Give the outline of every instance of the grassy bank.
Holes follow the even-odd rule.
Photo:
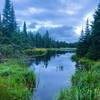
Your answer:
[[[0,100],[31,100],[31,93],[33,89],[35,86],[35,75],[28,69],[26,64],[23,62],[17,59],[10,59],[5,61],[1,63],[0,64]]]
[[[83,58],[79,60],[80,65],[81,63],[81,68],[78,68],[75,75],[72,78],[72,88],[70,89],[66,89],[62,91],[59,95],[58,100],[100,100],[100,61],[92,61],[88,59],[84,58]],[[77,60],[78,62],[78,57]]]
[[[34,57],[38,56],[42,56],[46,54],[48,54],[46,53],[51,51],[52,52],[75,52],[76,49],[74,48],[32,48],[34,49],[30,49],[24,50],[24,53],[30,56],[34,56]]]

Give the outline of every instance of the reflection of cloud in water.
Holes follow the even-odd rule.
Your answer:
[[[35,97],[35,100],[39,100],[37,99],[40,98],[40,100],[52,100],[57,93],[61,91],[60,90],[65,88],[67,86],[69,89],[71,86],[71,78],[75,71],[75,63],[72,62],[70,58],[71,58],[72,54],[68,53],[67,53],[63,55],[58,56],[60,57],[57,56],[49,58],[49,60],[47,60],[48,63],[46,68],[45,65],[44,60],[40,60],[39,64],[37,65],[34,61],[33,64],[31,67],[34,67],[36,75],[38,79],[37,80],[38,84],[37,89],[34,95],[36,96],[34,97],[33,95],[33,100],[34,100]]]

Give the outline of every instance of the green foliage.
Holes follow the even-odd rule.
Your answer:
[[[7,60],[7,62],[1,63],[0,66],[0,100],[31,100],[31,92],[35,86],[35,75],[27,68],[25,64],[21,64],[19,60],[18,62],[18,58],[17,60],[15,59],[9,59],[11,60]]]
[[[47,53],[47,49],[41,48],[36,48],[32,49],[27,49],[23,52],[29,56],[41,56],[46,54]]]
[[[80,61],[83,66],[85,66],[84,69],[78,70],[77,69],[76,73],[72,78],[72,85],[71,89],[67,89],[61,92],[58,97],[58,100],[99,100],[100,98],[100,80],[99,82],[100,78],[100,62],[96,62],[86,59],[88,60],[84,59],[81,59]],[[87,67],[89,68],[90,67],[89,71],[88,69],[87,71]]]
[[[34,57],[38,56],[42,56],[47,54],[49,52],[57,53],[66,52],[75,52],[76,48],[31,48],[33,49],[28,49],[24,50],[24,54],[30,56]]]
[[[12,55],[13,53],[14,55],[14,47],[13,49],[12,45],[2,45],[4,46],[0,45],[0,52],[2,55],[7,57]]]

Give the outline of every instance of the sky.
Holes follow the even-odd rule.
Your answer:
[[[26,21],[28,29],[34,31],[34,34],[36,30],[37,31],[41,32],[41,34],[44,34],[46,30],[48,30],[51,37],[52,37],[57,40],[72,42],[73,42],[77,41],[80,35],[80,32],[82,28],[82,26],[85,27],[85,25],[87,18],[90,20],[90,23],[93,19],[93,15],[97,6],[99,2],[99,0],[12,0],[15,8],[15,12],[18,25],[21,26],[22,26],[23,22]],[[4,5],[4,1],[6,0],[0,0],[0,11],[2,14],[2,12]]]

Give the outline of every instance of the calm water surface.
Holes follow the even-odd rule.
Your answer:
[[[36,75],[37,79],[37,83],[36,90],[33,96],[33,100],[55,100],[55,98],[61,90],[67,87],[70,88],[71,86],[71,78],[72,76],[75,72],[75,63],[71,61],[71,59],[72,53],[66,53],[62,54],[58,54],[53,56],[53,55],[48,57],[48,55],[45,57],[43,57],[39,59],[39,58],[34,60],[31,66],[31,69],[34,70],[35,70]]]

